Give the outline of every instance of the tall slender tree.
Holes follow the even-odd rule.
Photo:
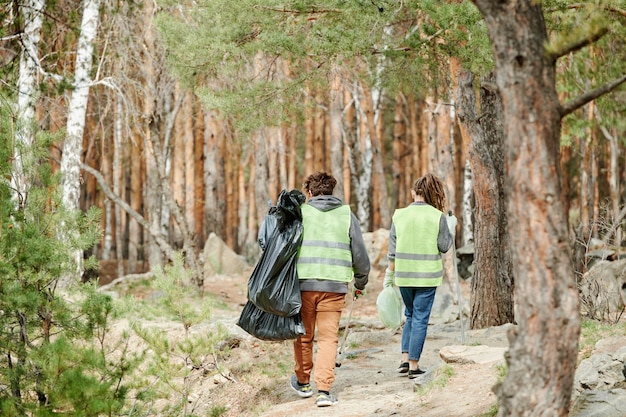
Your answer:
[[[68,210],[78,210],[80,193],[82,157],[82,146],[90,87],[92,83],[91,74],[94,48],[93,44],[97,34],[99,19],[100,0],[84,0],[81,28],[76,53],[76,60],[73,89],[69,100],[66,132],[60,169],[62,177],[63,203]],[[83,253],[75,250],[73,261],[77,269],[77,275],[73,279],[77,279],[82,275],[83,267],[82,263]],[[72,277],[66,276],[59,284],[64,287],[70,284]]]
[[[474,259],[475,266],[472,281],[470,323],[470,328],[483,328],[514,322],[514,306],[513,299],[514,277],[511,263],[506,208],[506,201],[503,182],[505,177],[503,116],[500,96],[491,73],[481,78],[479,99],[475,95],[474,76],[468,71],[462,71],[458,77],[458,116],[461,126],[468,131],[471,141],[469,152],[473,176],[475,216],[479,219],[475,225],[474,235],[476,244]]]
[[[43,20],[43,14],[46,4],[45,0],[29,0],[19,7],[19,14],[23,16],[24,26],[20,39],[22,47],[20,53],[19,76],[17,88],[17,125],[13,156],[12,188],[14,192],[14,196],[21,206],[26,198],[28,193],[29,183],[23,168],[24,163],[23,159],[35,143],[35,107],[37,94],[38,74],[40,69],[39,56],[39,45]]]

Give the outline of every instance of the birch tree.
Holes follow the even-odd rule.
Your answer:
[[[37,95],[38,72],[40,68],[39,59],[39,45],[43,20],[43,12],[45,8],[45,0],[28,0],[19,8],[24,21],[24,29],[20,38],[22,48],[20,54],[19,75],[17,89],[17,123],[15,139],[13,162],[12,189],[20,207],[22,207],[28,192],[29,182],[25,175],[24,170],[23,158],[32,147],[35,139],[35,102]]]
[[[99,9],[101,0],[83,0],[83,13],[81,27],[76,53],[76,60],[73,87],[68,106],[68,111],[66,132],[61,163],[61,172],[63,176],[63,203],[69,209],[75,210],[79,208],[78,203],[80,192],[80,176],[82,144],[90,87],[92,83],[91,74],[94,49],[93,45],[97,32],[99,17]]]
[[[70,210],[79,210],[79,204],[81,177],[80,179],[83,135],[90,87],[92,83],[91,74],[93,55],[93,45],[97,32],[99,17],[100,0],[84,0],[81,27],[76,53],[76,61],[73,88],[69,101],[66,132],[60,169],[62,177],[62,201],[65,207]],[[73,260],[77,268],[76,272],[79,276],[82,272],[82,255],[81,251],[75,251]],[[60,282],[60,286],[66,286],[70,284],[71,277],[67,276]]]

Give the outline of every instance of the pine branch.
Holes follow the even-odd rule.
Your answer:
[[[562,106],[561,113],[561,118],[562,118],[576,110],[591,101],[610,92],[621,85],[622,83],[626,82],[626,75],[622,75],[621,77],[605,84],[593,90],[587,92],[569,101]]]
[[[334,13],[342,13],[342,10],[338,9],[333,9],[317,8],[316,6],[312,6],[309,10],[303,10],[289,9],[285,7],[283,8],[279,8],[264,6],[256,6],[262,8],[266,10],[283,13],[294,14],[298,15],[299,14],[311,14]]]
[[[620,15],[623,17],[626,17],[626,11],[615,7],[609,6],[601,6],[602,9],[606,11]],[[574,4],[566,5],[565,9],[574,9],[576,10],[588,7],[588,5],[583,3],[578,3]],[[550,8],[545,11],[549,13],[554,12],[561,11],[561,9],[554,7],[555,8]]]
[[[608,33],[608,28],[604,27],[600,27],[593,32],[588,34],[584,37],[573,41],[558,48],[550,52],[549,56],[551,60],[555,61],[559,58],[568,54],[579,50],[587,46],[596,42]]]

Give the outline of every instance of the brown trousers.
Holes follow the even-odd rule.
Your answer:
[[[345,294],[328,292],[305,291],[301,293],[302,299],[301,314],[306,333],[294,340],[295,373],[300,383],[309,383],[314,364],[313,355],[315,332],[317,327],[317,355],[315,361],[314,381],[318,390],[329,391],[335,378],[334,371],[338,345],[338,333],[340,320],[345,301]]]

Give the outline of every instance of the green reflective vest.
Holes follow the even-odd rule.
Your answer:
[[[299,279],[322,279],[335,281],[348,282],[352,280],[353,275],[349,233],[351,220],[351,213],[348,204],[329,211],[321,211],[308,204],[303,204],[301,208],[303,220],[303,238],[301,246],[298,252],[297,265],[297,271]]]
[[[395,284],[400,287],[433,287],[441,285],[443,277],[443,265],[437,242],[439,231],[439,224],[442,212],[429,205],[412,205],[395,211],[393,218],[396,234],[395,273]]]

